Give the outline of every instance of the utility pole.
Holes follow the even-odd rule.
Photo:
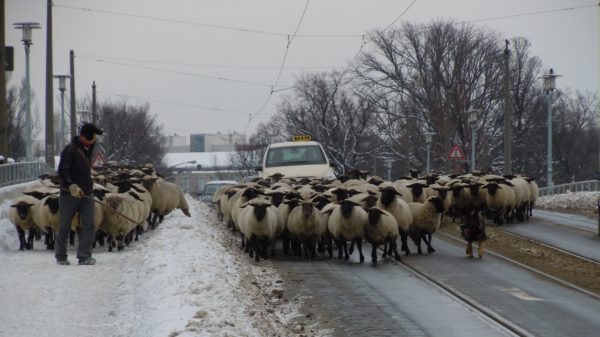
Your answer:
[[[509,43],[508,39],[505,40],[504,59],[504,145],[504,174],[512,175],[512,156],[511,145],[512,139],[511,116],[511,103],[509,81],[510,77],[509,68],[510,56]]]
[[[74,52],[73,50],[70,50],[70,137],[67,139],[70,139],[76,135],[76,104],[75,87]]]
[[[97,117],[96,110],[96,88],[95,81],[93,81],[92,90],[92,124],[96,124]]]
[[[8,108],[6,98],[6,73],[5,68],[6,64],[5,45],[5,0],[0,0],[0,72],[0,154],[8,158],[8,136],[7,132],[8,128],[8,114],[7,110]]]
[[[47,22],[46,63],[46,98],[45,102],[46,116],[46,151],[45,155],[46,163],[53,168],[55,167],[55,162],[54,157],[55,153],[54,144],[54,125],[53,102],[53,88],[52,47],[52,0],[47,0]]]

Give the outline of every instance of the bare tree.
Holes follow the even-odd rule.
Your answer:
[[[106,131],[107,135],[103,137],[103,144],[105,148],[107,159],[116,161],[125,164],[134,164],[139,165],[147,163],[158,165],[161,161],[167,149],[163,145],[164,136],[162,130],[162,125],[157,124],[156,117],[149,114],[149,104],[138,106],[128,104],[124,101],[118,103],[106,102],[99,104],[99,124],[102,129]]]

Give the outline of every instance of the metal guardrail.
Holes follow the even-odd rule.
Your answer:
[[[44,162],[16,162],[18,163],[0,164],[0,187],[2,187],[17,184],[36,180],[41,174],[55,172],[49,165]]]
[[[552,187],[539,188],[539,196],[545,196],[557,194],[563,194],[568,192],[595,191],[600,191],[600,181],[596,180],[589,180],[587,181],[583,181],[564,184],[556,185]]]

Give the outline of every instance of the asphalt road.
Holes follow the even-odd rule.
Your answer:
[[[596,261],[600,261],[600,238],[596,233],[589,229],[597,226],[597,222],[592,219],[582,216],[555,212],[537,211],[534,210],[534,215],[528,222],[509,224],[502,226],[501,229],[533,239],[577,254]]]
[[[362,265],[358,264],[356,251],[348,264],[334,259],[309,262],[279,256],[273,264],[286,279],[290,289],[286,295],[291,300],[295,297],[302,298],[308,319],[313,323],[317,321],[334,336],[486,336],[508,335],[506,331],[433,285],[410,272],[406,267],[391,260],[384,261],[375,266],[370,263],[370,247],[367,243],[364,251],[367,262]],[[431,255],[413,256],[402,258],[407,264],[454,289],[525,331],[535,336],[587,336],[598,335],[600,324],[598,317],[600,310],[600,301],[561,285],[532,272],[487,254],[483,259],[466,259],[463,245],[443,240],[434,236],[434,246],[437,251]]]

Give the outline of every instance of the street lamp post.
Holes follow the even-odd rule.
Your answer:
[[[59,80],[59,90],[61,94],[61,111],[59,123],[60,124],[58,140],[58,150],[62,152],[62,147],[64,139],[65,124],[64,107],[64,93],[66,89],[66,79],[71,77],[69,75],[57,75],[53,76]]]
[[[469,112],[468,120],[471,131],[471,151],[470,168],[471,172],[475,171],[476,167],[476,126],[480,111],[477,109],[471,109],[467,112]]]
[[[553,175],[552,162],[553,158],[552,127],[552,93],[555,89],[555,79],[561,75],[554,74],[554,70],[551,68],[547,74],[542,76],[544,83],[544,91],[546,92],[547,104],[547,171],[547,187],[553,187]]]
[[[386,162],[387,174],[387,180],[390,181],[391,181],[391,177],[392,163],[393,163],[392,159],[388,159]]]
[[[26,61],[25,98],[26,117],[25,123],[26,135],[25,133],[26,149],[26,158],[29,160],[33,159],[32,123],[31,112],[31,102],[30,79],[30,70],[29,61],[30,47],[32,44],[32,29],[38,29],[42,26],[36,22],[22,22],[20,23],[14,23],[15,29],[22,29],[22,40],[24,45]]]
[[[426,136],[427,154],[426,174],[429,174],[430,170],[430,162],[431,152],[432,136],[436,133],[430,132],[428,132],[424,135]]]

